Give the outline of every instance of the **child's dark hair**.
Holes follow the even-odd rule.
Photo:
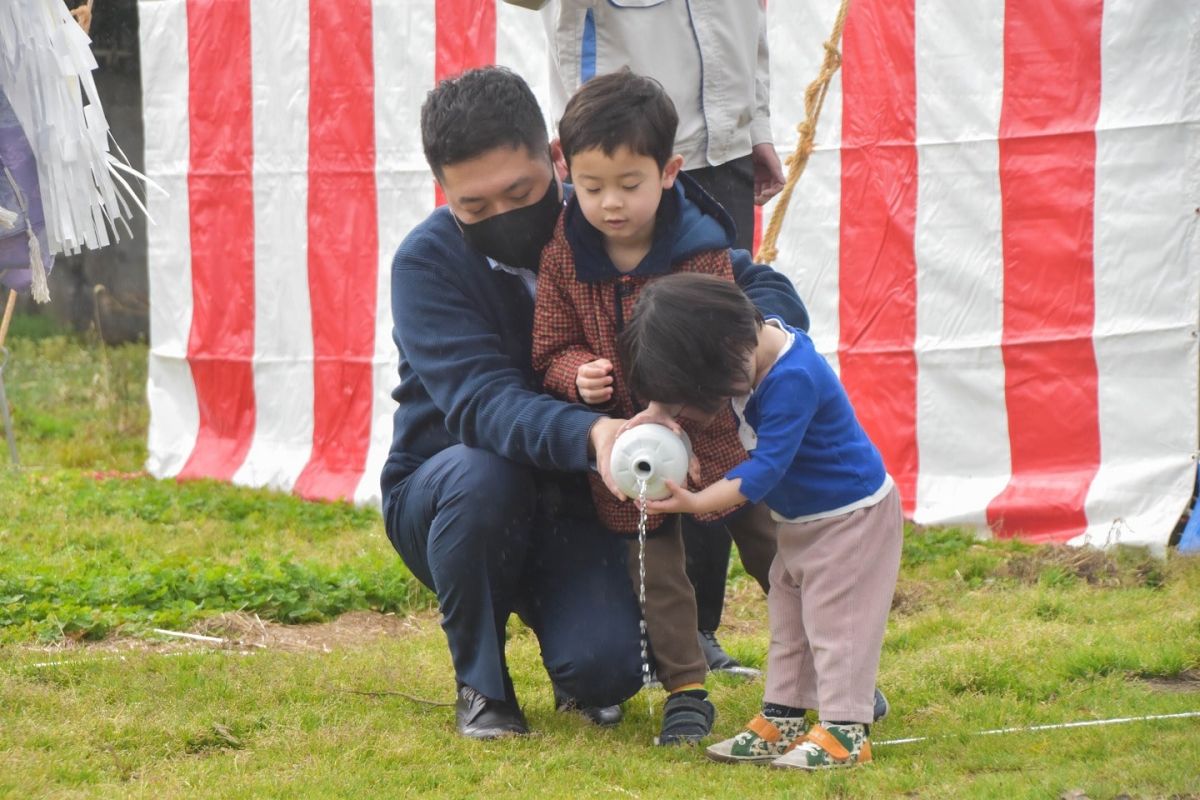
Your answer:
[[[543,116],[535,96],[522,78],[506,68],[491,66],[468,71],[456,77],[445,79],[429,92],[421,110],[421,131],[425,158],[437,178],[441,180],[444,167],[474,158],[498,146],[525,147],[531,157],[548,156],[548,137]]]
[[[678,117],[674,104],[659,83],[653,79],[635,74],[627,68],[593,78],[581,87],[568,101],[558,127],[558,131],[564,155],[569,165],[573,156],[583,151],[598,148],[607,156],[611,156],[622,146],[628,147],[634,154],[653,158],[661,171],[673,154]]]
[[[685,405],[711,414],[730,398],[746,393],[753,376],[747,373],[747,359],[756,346],[764,318],[735,283],[706,274],[678,273],[652,281],[643,288],[630,320],[618,338],[629,391],[640,400]]]

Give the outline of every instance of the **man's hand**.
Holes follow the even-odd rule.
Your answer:
[[[614,442],[625,424],[625,420],[602,417],[594,423],[589,433],[589,448],[594,456],[598,473],[607,487],[614,496],[621,500],[628,499],[618,487],[611,474],[610,467],[611,453]]]
[[[781,191],[785,183],[785,179],[780,161],[773,144],[769,142],[765,142],[753,146],[751,155],[754,172],[754,203],[761,206]]]
[[[601,358],[581,365],[578,369],[576,380],[576,387],[583,402],[590,405],[598,405],[608,401],[613,397],[612,378],[613,365],[609,360]]]

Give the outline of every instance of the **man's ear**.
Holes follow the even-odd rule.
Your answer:
[[[668,161],[663,168],[662,185],[662,189],[671,189],[674,185],[676,179],[682,167],[683,161],[683,157],[679,154],[674,154]]]
[[[556,138],[550,142],[550,155],[554,169],[560,181],[568,181],[569,175],[569,171],[561,145],[560,140]]]

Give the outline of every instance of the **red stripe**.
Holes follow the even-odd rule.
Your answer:
[[[470,69],[495,63],[496,39],[496,0],[435,0],[435,82],[458,75]],[[445,197],[435,181],[435,205],[444,205]]]
[[[917,195],[917,155],[915,145],[916,90],[914,44],[914,0],[858,0],[851,4],[844,31],[842,168],[840,246],[840,374],[864,427],[881,451],[888,469],[898,484],[907,514],[914,508],[918,460],[916,440],[916,360],[914,355],[916,292],[914,241]]]
[[[1001,111],[999,153],[1004,259],[1004,327],[1002,341],[1013,474],[1007,487],[988,506],[988,522],[1009,535],[1019,534],[1034,540],[1064,540],[1085,530],[1084,502],[1100,460],[1096,362],[1092,338],[1095,310],[1093,261],[1095,134],[1100,92],[1102,0],[1048,3],[1041,0],[1008,0],[1005,13],[1004,92]]]
[[[308,278],[311,301],[314,356],[313,451],[293,490],[304,497],[351,498],[364,470],[369,442],[374,391],[373,364],[379,260],[375,171],[374,88],[371,0],[341,0],[310,3],[309,102]]]
[[[187,0],[189,68],[189,169],[188,178],[193,310],[187,355],[194,382],[199,416],[198,434],[193,450],[180,473],[181,478],[206,477],[229,480],[245,458],[255,428],[255,402],[252,366],[254,347],[254,226],[252,172],[253,153],[249,0],[216,3],[203,0]]]

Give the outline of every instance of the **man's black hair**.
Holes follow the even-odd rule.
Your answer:
[[[634,154],[653,158],[661,171],[673,154],[678,117],[674,104],[659,83],[653,79],[635,74],[626,67],[617,72],[595,77],[583,85],[569,100],[559,123],[558,134],[568,166],[573,156],[584,151],[597,148],[610,157],[622,146],[628,147]]]
[[[706,274],[676,273],[650,282],[642,290],[632,315],[619,338],[619,349],[630,392],[641,400],[686,405],[712,414],[729,398],[745,394],[754,375],[747,374],[747,360],[757,345],[763,316],[734,282]]]
[[[421,110],[421,131],[425,157],[435,176],[441,179],[444,167],[477,157],[499,146],[525,147],[532,158],[548,153],[548,137],[543,116],[535,96],[522,78],[504,67],[490,66],[468,71],[456,77],[444,79],[428,94]]]

